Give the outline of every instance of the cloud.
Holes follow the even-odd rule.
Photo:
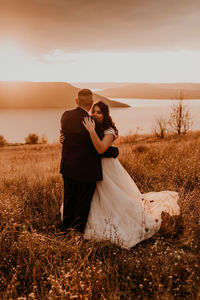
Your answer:
[[[176,50],[183,49],[200,50],[199,32],[200,24],[200,2],[197,0],[183,0],[179,1],[165,0],[97,0],[29,0],[0,0],[0,40],[9,38],[15,40],[31,51],[39,54],[50,53],[56,49],[60,49],[65,52],[94,51],[135,51]]]

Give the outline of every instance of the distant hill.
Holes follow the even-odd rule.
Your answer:
[[[130,84],[132,84],[132,82],[73,82],[72,84],[77,87],[79,88],[83,88],[85,87],[91,89],[103,90],[103,89],[120,87],[122,86],[126,86]]]
[[[0,82],[0,108],[22,108],[26,109],[31,108],[63,108],[65,109],[72,108],[76,107],[75,100],[80,89],[68,83],[60,82]],[[94,101],[102,100],[108,103],[109,106],[114,107],[124,107],[128,105],[121,103],[114,101],[112,101],[102,96],[95,94],[93,94]]]
[[[97,93],[105,97],[118,98],[134,98],[155,99],[179,99],[181,91],[182,89],[182,95],[184,99],[200,99],[200,83],[169,83],[157,84],[137,83],[133,83],[127,85],[115,87],[116,88],[107,88],[102,91],[100,91]]]

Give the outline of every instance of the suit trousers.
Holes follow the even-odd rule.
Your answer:
[[[63,176],[64,186],[64,195],[63,218],[63,229],[65,230],[71,228],[75,229],[82,233],[84,233],[85,228],[87,221],[90,209],[91,202],[95,189],[96,185],[96,181],[92,182],[86,182],[78,181],[68,177]]]

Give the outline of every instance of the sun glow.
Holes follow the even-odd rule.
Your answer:
[[[69,53],[65,52],[60,49],[56,49],[51,52],[39,57],[29,55],[22,50],[18,45],[12,43],[8,44],[0,44],[0,80],[17,80],[40,81],[94,82],[182,82],[186,81],[193,82],[200,82],[200,52],[178,51],[180,52],[125,52],[121,53],[113,52],[91,52]]]
[[[6,44],[8,45],[2,44],[4,45],[0,45],[0,67],[1,65],[0,78],[2,80],[15,80],[19,79],[19,80],[23,79],[24,75],[24,66],[26,62],[26,58],[22,50],[14,44]]]

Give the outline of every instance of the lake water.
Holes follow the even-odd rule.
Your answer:
[[[0,135],[3,135],[8,142],[24,142],[24,138],[30,133],[35,133],[40,136],[45,134],[50,143],[57,142],[59,138],[60,122],[60,118],[64,110],[62,109],[28,109],[24,110],[20,109],[0,109]],[[161,116],[169,119],[172,105],[179,101],[173,100],[160,100],[138,99],[112,99],[129,104],[132,107],[126,108],[111,108],[111,114],[119,130],[121,136],[130,134],[131,133],[151,133],[155,123],[155,119]],[[185,100],[182,102],[190,108],[191,116],[193,123],[192,130],[200,130],[200,100]]]

